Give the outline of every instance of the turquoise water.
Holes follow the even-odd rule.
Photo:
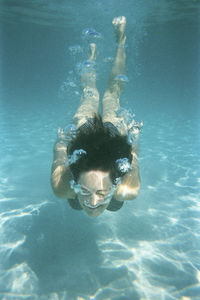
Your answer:
[[[199,150],[200,146],[199,99],[199,1],[106,1],[6,1],[0,1],[1,31],[1,66],[0,121],[0,298],[4,300],[19,299],[53,299],[66,300],[110,299],[114,300],[161,299],[200,299],[200,203],[200,165]],[[143,120],[144,126],[140,139],[140,169],[142,186],[138,199],[125,204],[117,213],[106,212],[94,220],[82,212],[72,210],[65,200],[55,198],[50,186],[50,172],[52,160],[52,151],[58,128],[68,125],[78,105],[80,96],[79,77],[80,66],[87,57],[88,41],[95,40],[98,48],[97,71],[97,85],[101,95],[106,84],[115,48],[115,42],[111,23],[113,17],[124,14],[127,18],[127,73],[128,81],[121,99],[122,106],[135,112],[137,121]],[[99,35],[88,37],[84,34],[88,28],[98,31]]]

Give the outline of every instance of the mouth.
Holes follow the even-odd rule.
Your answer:
[[[85,207],[91,211],[93,211],[99,208],[102,208],[104,206],[101,204],[97,206],[86,206],[85,204]]]
[[[94,210],[100,207],[101,205],[92,207],[86,206],[89,210]]]

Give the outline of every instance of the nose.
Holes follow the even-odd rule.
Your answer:
[[[97,205],[99,201],[98,197],[95,193],[93,194],[92,195],[91,200],[91,204],[92,206],[96,206]]]

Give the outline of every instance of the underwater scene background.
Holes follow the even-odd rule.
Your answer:
[[[60,299],[84,300],[165,299],[200,299],[200,156],[200,124],[199,120],[200,106],[200,75],[199,70],[200,54],[200,5],[199,1],[141,0],[80,1],[64,0],[24,1],[9,0],[0,2],[0,165],[0,298],[4,300],[23,299]],[[97,87],[102,95],[107,82],[116,46],[112,25],[112,18],[121,15],[126,16],[127,20],[127,80],[125,89],[121,97],[121,106],[135,114],[135,119],[144,123],[140,138],[139,160],[141,181],[141,191],[136,200],[125,203],[122,209],[115,213],[107,211],[96,219],[90,218],[82,212],[72,210],[66,200],[55,198],[50,185],[50,177],[53,154],[53,146],[56,140],[58,128],[69,125],[80,101],[80,71],[87,57],[89,42],[94,41],[98,47],[97,70]]]

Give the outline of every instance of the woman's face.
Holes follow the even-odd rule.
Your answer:
[[[79,186],[80,186],[79,191],[77,194],[81,206],[89,216],[96,217],[102,213],[108,206],[111,200],[113,193],[114,193],[113,188],[112,182],[111,180],[108,172],[105,172],[97,170],[96,171],[92,171],[82,172],[80,175],[78,182]]]

